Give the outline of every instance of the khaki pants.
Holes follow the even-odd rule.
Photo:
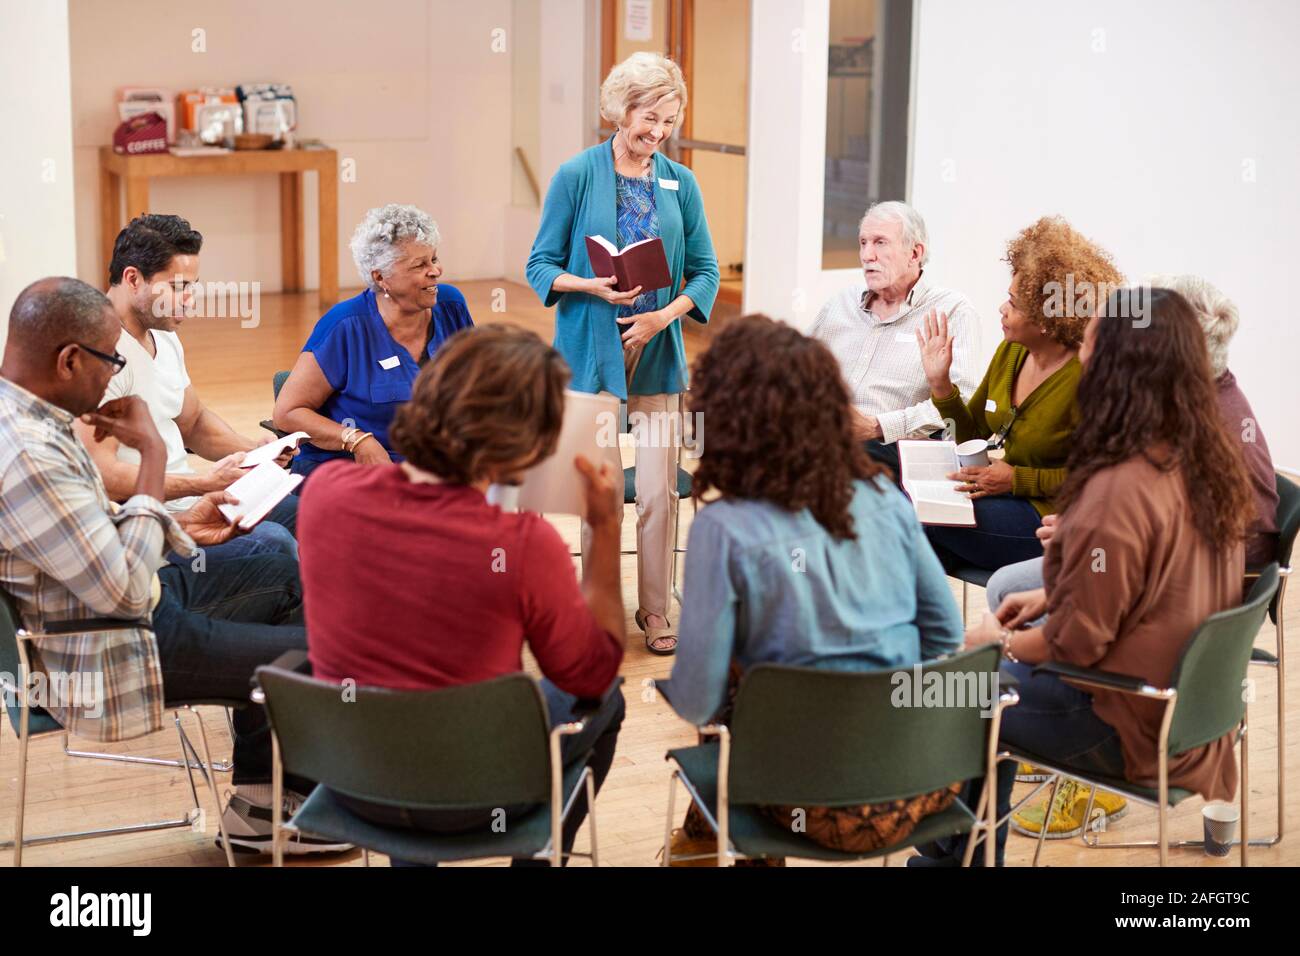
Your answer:
[[[675,524],[678,505],[676,479],[682,435],[682,407],[680,394],[628,395],[628,422],[635,448],[635,480],[637,524],[638,594],[640,609],[649,614],[659,614],[668,620],[672,597],[672,574]],[[623,513],[623,465],[619,447],[607,449],[608,460],[615,474],[621,524]],[[625,350],[626,380],[630,386],[642,350]],[[589,530],[584,521],[581,538],[584,563],[589,552]]]

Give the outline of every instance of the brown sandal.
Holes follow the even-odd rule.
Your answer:
[[[674,654],[677,646],[677,635],[670,622],[668,627],[657,627],[647,626],[645,620],[646,614],[638,608],[634,616],[635,621],[645,634],[646,649],[651,653],[660,656],[670,656]],[[657,648],[654,644],[655,640],[672,639],[672,647],[665,649]]]

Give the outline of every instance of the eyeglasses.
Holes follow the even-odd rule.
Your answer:
[[[1011,415],[998,432],[993,437],[988,440],[988,450],[994,450],[1001,449],[1003,446],[1015,421],[1018,414],[1018,406],[1012,406],[1011,411]]]
[[[127,365],[127,360],[119,353],[115,352],[111,355],[95,349],[81,343],[72,343],[81,349],[113,366],[113,376],[118,373]]]

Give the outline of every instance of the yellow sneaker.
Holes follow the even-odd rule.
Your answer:
[[[1035,767],[1028,763],[1020,762],[1017,767],[1016,782],[1030,782],[1035,783],[1045,781],[1050,779],[1050,774],[1046,771]]]
[[[1092,788],[1068,778],[1059,787],[1049,820],[1046,839],[1065,839],[1080,835],[1085,824],[1084,818]],[[1098,790],[1093,804],[1091,825],[1095,829],[1103,829],[1126,812],[1127,804],[1123,798],[1108,791]],[[1011,829],[1023,835],[1037,838],[1041,829],[1047,801],[1045,797],[1041,802],[1016,812],[1010,820]]]

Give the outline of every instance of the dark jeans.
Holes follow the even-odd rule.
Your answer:
[[[153,617],[167,703],[209,700],[244,701],[244,707],[234,710],[234,785],[270,782],[272,765],[270,730],[263,707],[249,703],[250,683],[255,667],[275,661],[284,651],[307,648],[297,561],[284,555],[263,555],[213,563],[200,573],[184,565],[166,564],[159,572],[163,592]],[[300,782],[294,781],[289,787],[304,793]]]
[[[589,764],[594,778],[595,789],[598,793],[611,766],[618,735],[625,712],[625,703],[620,687],[614,686],[605,695],[599,708],[588,718],[583,732],[562,738],[561,758],[566,768],[590,754]],[[485,829],[493,822],[493,809],[454,811],[410,809],[386,806],[335,794],[336,798],[359,816],[381,825],[438,833],[454,833]],[[572,720],[576,698],[543,679],[540,683],[547,705],[549,720],[552,727]],[[588,812],[584,786],[580,791],[562,828],[562,848],[566,853],[571,851],[577,834]],[[536,807],[503,807],[507,818],[532,812]],[[544,860],[514,859],[512,867],[548,866]],[[392,858],[391,865],[396,867],[421,865]]]
[[[298,498],[291,494],[278,503],[250,532],[238,536],[222,544],[203,548],[204,562],[229,560],[264,554],[285,554],[297,560],[298,556],[298,545],[296,539],[296,525],[298,505]],[[171,551],[167,559],[174,564],[193,567],[195,559],[183,557]]]
[[[1091,695],[1048,674],[1034,675],[1032,666],[1004,661],[1001,671],[1019,681],[1020,702],[1003,713],[999,737],[1002,746],[1025,750],[1080,771],[1115,777],[1124,777],[1124,763],[1120,741],[1114,728],[1100,719],[1093,710]],[[1010,760],[998,765],[997,796],[997,813],[999,820],[1009,812],[1017,765]],[[922,849],[923,854],[934,857],[949,856],[960,862],[967,842],[965,836],[938,841]],[[959,797],[974,810],[984,785],[982,777],[967,782]],[[997,831],[995,860],[998,866],[1003,866],[1008,826],[1003,824]],[[973,865],[983,865],[983,846],[976,848]]]
[[[901,486],[901,472],[899,451],[897,442],[886,444],[873,439],[863,442],[864,449],[873,460],[889,468],[893,481]]]
[[[1034,532],[1041,526],[1041,517],[1028,499],[1007,495],[973,499],[976,527],[925,526],[926,535],[945,570],[950,573],[963,566],[971,566],[994,571],[1006,565],[1043,556],[1043,549]]]

